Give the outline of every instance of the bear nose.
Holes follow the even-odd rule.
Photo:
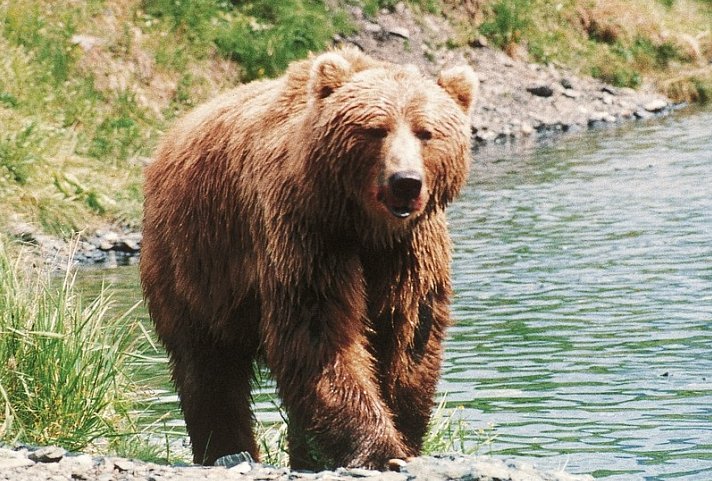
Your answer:
[[[402,200],[409,200],[417,198],[420,194],[422,183],[422,176],[416,171],[395,172],[388,180],[388,184],[392,194],[395,197]]]

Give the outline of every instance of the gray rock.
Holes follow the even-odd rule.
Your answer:
[[[537,85],[535,86],[527,87],[526,90],[533,95],[546,98],[553,96],[554,90],[550,86],[544,85]]]
[[[334,473],[340,476],[348,476],[356,478],[370,478],[378,476],[382,473],[381,472],[367,469],[355,468],[339,468]]]
[[[646,111],[655,113],[659,112],[663,110],[668,106],[668,102],[664,100],[660,99],[656,99],[646,103],[643,107]]]
[[[388,34],[406,39],[410,39],[410,33],[408,29],[403,27],[392,27],[387,30]]]
[[[560,80],[560,84],[566,89],[572,89],[574,88],[573,84],[569,78],[568,78],[565,77]]]
[[[230,468],[237,466],[243,463],[247,463],[249,465],[254,463],[252,456],[247,452],[242,452],[240,453],[232,454],[223,456],[217,459],[214,464],[216,466],[220,466]]]
[[[480,34],[477,38],[470,42],[470,46],[477,48],[484,48],[489,46],[489,42],[487,38]]]
[[[379,24],[369,22],[364,25],[364,30],[369,33],[373,34],[377,34],[382,32],[382,28]]]
[[[17,468],[22,467],[29,466],[35,464],[33,461],[24,457],[4,457],[0,455],[0,470]]]
[[[247,462],[244,461],[228,469],[232,473],[245,474],[251,471],[252,470],[252,466]]]
[[[62,448],[54,446],[40,448],[35,451],[29,453],[27,457],[31,460],[38,463],[54,463],[58,462],[66,455],[66,451]]]

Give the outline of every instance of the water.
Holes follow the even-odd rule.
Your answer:
[[[476,161],[470,184],[449,216],[455,244],[454,279],[457,295],[454,312],[459,324],[451,330],[441,391],[446,391],[451,405],[463,404],[466,417],[479,424],[492,423],[498,436],[492,452],[537,457],[538,464],[590,473],[607,480],[667,479],[712,480],[712,126],[712,114],[705,113],[617,131],[591,132],[514,155],[505,151],[486,152]]]
[[[497,439],[480,452],[529,458],[542,467],[590,474],[605,480],[712,480],[712,126],[712,112],[671,117],[660,121],[565,137],[549,145],[490,149],[477,154],[470,182],[449,216],[455,246],[454,269],[456,327],[451,328],[440,390],[451,407],[463,406],[462,414],[473,430],[491,425]],[[88,283],[104,277],[121,291],[117,298],[130,302],[140,297],[135,266],[86,275]],[[154,381],[162,393],[156,414],[168,415],[167,424],[181,425],[180,414],[163,369]],[[256,395],[258,416],[266,422],[279,420],[267,382]]]

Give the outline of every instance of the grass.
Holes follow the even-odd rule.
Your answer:
[[[466,37],[473,38],[480,34],[488,37],[493,44],[513,55],[520,55],[523,50],[532,60],[543,63],[559,63],[572,68],[582,74],[591,75],[618,86],[637,88],[647,81],[653,83],[663,92],[680,101],[704,102],[709,96],[712,85],[712,68],[708,65],[712,54],[712,3],[706,0],[601,0],[594,2],[583,0],[568,0],[557,2],[542,0],[496,0],[482,3],[480,19],[473,30],[470,22],[465,22]]]
[[[93,301],[84,301],[74,287],[74,276],[70,270],[59,285],[51,281],[48,274],[25,271],[22,254],[13,261],[4,244],[0,242],[0,414],[0,441],[7,443],[18,442],[36,445],[59,445],[71,450],[90,449],[98,443],[110,441],[131,432],[132,420],[130,412],[139,392],[129,373],[138,337],[132,326],[131,311],[116,315],[111,313],[111,297],[104,291]]]
[[[15,215],[0,218],[0,231],[7,231],[16,219],[36,226],[40,231],[68,239],[80,232],[112,224],[131,229],[141,228],[141,168],[153,150],[159,137],[178,115],[207,98],[241,81],[280,74],[292,60],[306,56],[309,52],[326,48],[334,34],[351,29],[342,11],[315,0],[288,0],[284,2],[201,0],[187,2],[180,0],[91,0],[87,2],[42,2],[38,0],[3,0],[0,5],[0,122],[4,127],[0,137],[0,209]]]
[[[470,424],[462,418],[462,407],[447,408],[447,396],[444,395],[433,412],[428,429],[423,441],[422,455],[430,455],[452,453],[470,455],[477,454],[486,448],[490,448],[495,441],[497,436],[492,426],[473,430]],[[289,459],[287,441],[288,420],[281,406],[275,400],[274,405],[282,417],[282,422],[267,424],[258,422],[256,426],[256,433],[263,463],[274,466],[289,466]]]

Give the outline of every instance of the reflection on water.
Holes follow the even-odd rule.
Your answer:
[[[535,458],[540,466],[589,473],[604,480],[712,480],[712,230],[712,112],[609,131],[598,131],[559,139],[556,143],[513,151],[499,148],[477,153],[470,183],[449,216],[455,246],[454,279],[457,295],[453,311],[458,324],[451,329],[441,387],[452,407],[461,406],[473,429],[493,424],[497,436],[491,453]],[[130,305],[140,296],[136,267],[122,267],[114,270],[82,273],[88,283],[103,278],[117,289],[116,299]],[[168,424],[181,425],[180,416],[163,363],[153,385],[165,390],[153,416],[172,412]],[[259,418],[265,422],[278,421],[270,383],[265,380],[256,395]]]

